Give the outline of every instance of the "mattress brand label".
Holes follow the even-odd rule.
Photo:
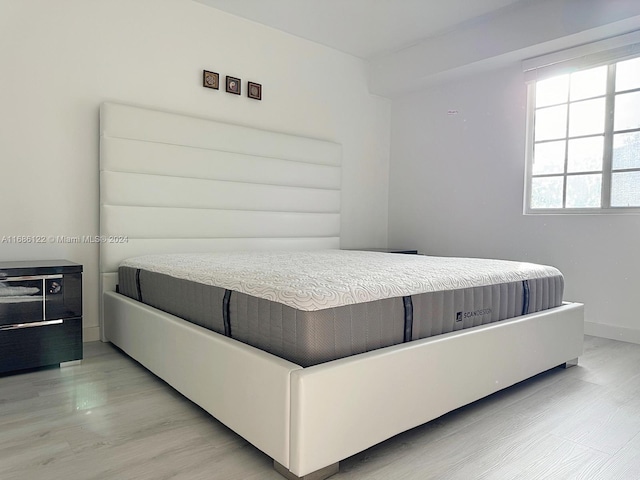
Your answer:
[[[462,311],[456,313],[456,322],[463,321],[465,319],[480,316],[488,315],[492,313],[492,308],[484,308],[486,309],[481,309],[473,311],[464,312]]]

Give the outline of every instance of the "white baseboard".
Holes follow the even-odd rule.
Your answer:
[[[92,327],[84,327],[83,330],[83,342],[89,342],[96,341],[100,340],[100,327],[98,326],[94,326]]]
[[[585,334],[588,335],[622,341],[631,343],[640,344],[640,329],[634,329],[612,325],[589,322],[585,322],[584,329]]]

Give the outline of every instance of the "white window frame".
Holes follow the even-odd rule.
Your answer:
[[[619,207],[610,205],[611,195],[613,125],[614,99],[615,95],[613,81],[615,73],[615,63],[640,56],[640,31],[621,36],[532,59],[523,62],[523,69],[527,83],[526,161],[524,199],[524,214],[528,215],[615,214],[640,214],[640,207]],[[549,209],[531,208],[531,189],[533,174],[534,126],[536,105],[535,96],[537,81],[564,74],[596,67],[608,64],[607,90],[605,99],[606,103],[606,111],[610,113],[605,120],[605,147],[602,174],[601,207],[581,208],[564,207]],[[566,168],[562,175],[565,183],[563,194],[566,198],[566,180],[574,173],[567,173]]]

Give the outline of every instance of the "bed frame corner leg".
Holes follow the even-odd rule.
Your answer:
[[[303,476],[304,477],[299,477],[294,474],[275,460],[273,462],[274,468],[278,473],[284,477],[289,480],[323,480],[339,472],[339,461],[333,464],[316,471]]]
[[[575,359],[569,360],[563,364],[562,363],[561,367],[566,369],[577,366],[578,364],[578,358],[576,357]]]

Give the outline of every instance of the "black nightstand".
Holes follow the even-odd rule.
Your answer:
[[[81,360],[83,355],[82,338],[82,265],[63,260],[47,261],[0,262],[0,373],[51,365]]]

